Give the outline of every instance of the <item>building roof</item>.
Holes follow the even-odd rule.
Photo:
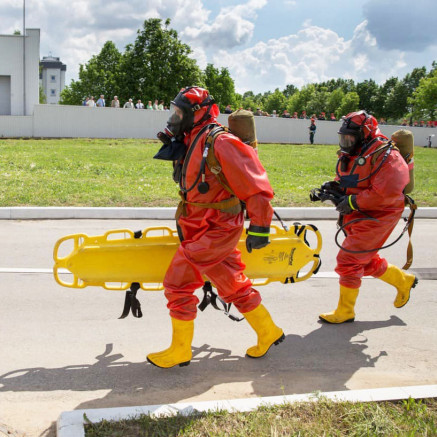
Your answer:
[[[50,68],[59,69],[62,71],[66,71],[66,65],[61,62],[59,57],[48,56],[44,56],[42,60],[40,61],[40,65],[44,68]]]

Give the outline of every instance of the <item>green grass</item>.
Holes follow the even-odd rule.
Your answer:
[[[142,416],[136,419],[113,422],[104,421],[96,424],[89,424],[85,426],[86,437],[128,437],[151,436],[237,436],[241,437],[286,436],[346,436],[350,437],[373,436],[435,436],[437,432],[437,399],[418,400],[410,399],[401,402],[359,403],[342,402],[336,403],[322,398],[313,403],[286,404],[275,407],[263,407],[249,413],[234,413],[222,412],[185,416],[180,415],[162,418],[155,418],[148,416]]]
[[[178,200],[178,190],[171,177],[171,163],[152,159],[159,147],[159,143],[148,140],[56,139],[26,140],[0,140],[0,206],[127,206],[134,207],[157,206],[175,206]],[[275,192],[274,206],[320,206],[320,202],[313,205],[308,198],[309,190],[334,177],[337,146],[260,144],[259,156],[268,173]],[[415,155],[416,188],[413,196],[419,206],[437,206],[437,149],[416,148]]]

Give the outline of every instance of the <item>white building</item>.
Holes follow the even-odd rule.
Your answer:
[[[44,93],[46,97],[46,104],[58,104],[60,99],[60,94],[65,86],[65,79],[66,65],[61,62],[59,57],[48,56],[43,58],[40,64],[41,69],[40,74],[40,82]]]
[[[39,103],[39,64],[40,42],[40,29],[26,29],[26,36],[20,35],[0,35],[0,115],[32,115],[34,106]]]

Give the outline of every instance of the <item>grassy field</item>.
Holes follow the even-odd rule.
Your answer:
[[[178,200],[178,189],[171,177],[171,163],[152,159],[159,147],[159,142],[140,140],[60,139],[0,140],[0,206],[115,206],[120,207],[175,206]],[[321,185],[324,181],[333,179],[337,146],[261,144],[259,148],[260,158],[267,171],[275,193],[274,206],[320,206],[309,201],[308,194],[310,189]],[[419,206],[437,206],[437,149],[416,148],[415,157],[416,187],[413,196]]]
[[[346,436],[350,437],[373,436],[435,436],[437,432],[437,400],[433,399],[421,401],[409,400],[393,403],[388,402],[376,403],[336,403],[322,399],[314,403],[287,404],[277,407],[262,408],[250,413],[229,413],[225,412],[211,413],[189,416],[177,416],[157,419],[143,416],[135,420],[128,420],[115,423],[105,422],[85,426],[86,437],[127,437],[150,436],[183,436],[187,437],[210,436],[270,437],[289,436]]]

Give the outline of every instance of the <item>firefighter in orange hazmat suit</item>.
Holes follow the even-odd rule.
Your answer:
[[[160,352],[148,354],[147,361],[159,367],[165,368],[188,365],[192,357],[191,347],[198,300],[193,292],[204,285],[203,277],[207,277],[216,287],[219,295],[226,303],[232,303],[245,317],[258,336],[258,343],[247,350],[247,357],[257,358],[265,355],[273,344],[279,344],[284,338],[283,330],[275,325],[268,311],[261,303],[260,294],[252,286],[251,282],[244,274],[244,265],[241,261],[241,253],[236,248],[244,226],[244,217],[240,200],[245,201],[250,220],[250,225],[247,232],[246,247],[249,252],[266,246],[269,242],[270,225],[273,213],[270,201],[273,197],[273,191],[255,150],[230,133],[224,133],[218,136],[214,143],[214,153],[222,168],[222,172],[235,195],[226,190],[205,164],[205,141],[209,131],[215,125],[219,110],[207,90],[197,87],[189,87],[181,90],[172,103],[172,109],[165,133],[173,140],[162,147],[155,158],[174,160],[174,179],[179,183],[181,199],[176,217],[181,244],[168,269],[163,283],[172,322],[172,341],[170,347]]]
[[[381,132],[375,118],[363,111],[348,114],[344,119],[339,134],[341,150],[337,164],[337,176],[335,181],[325,183],[322,187],[343,195],[336,209],[340,212],[346,237],[337,256],[337,266],[335,270],[340,275],[340,296],[337,309],[329,313],[320,314],[320,320],[329,323],[353,322],[355,317],[354,307],[361,283],[361,277],[370,275],[396,287],[398,292],[393,305],[398,309],[408,302],[411,290],[417,283],[417,279],[414,275],[406,273],[379,256],[377,248],[381,248],[399,221],[404,210],[404,196],[403,191],[409,180],[409,169],[403,157]]]

